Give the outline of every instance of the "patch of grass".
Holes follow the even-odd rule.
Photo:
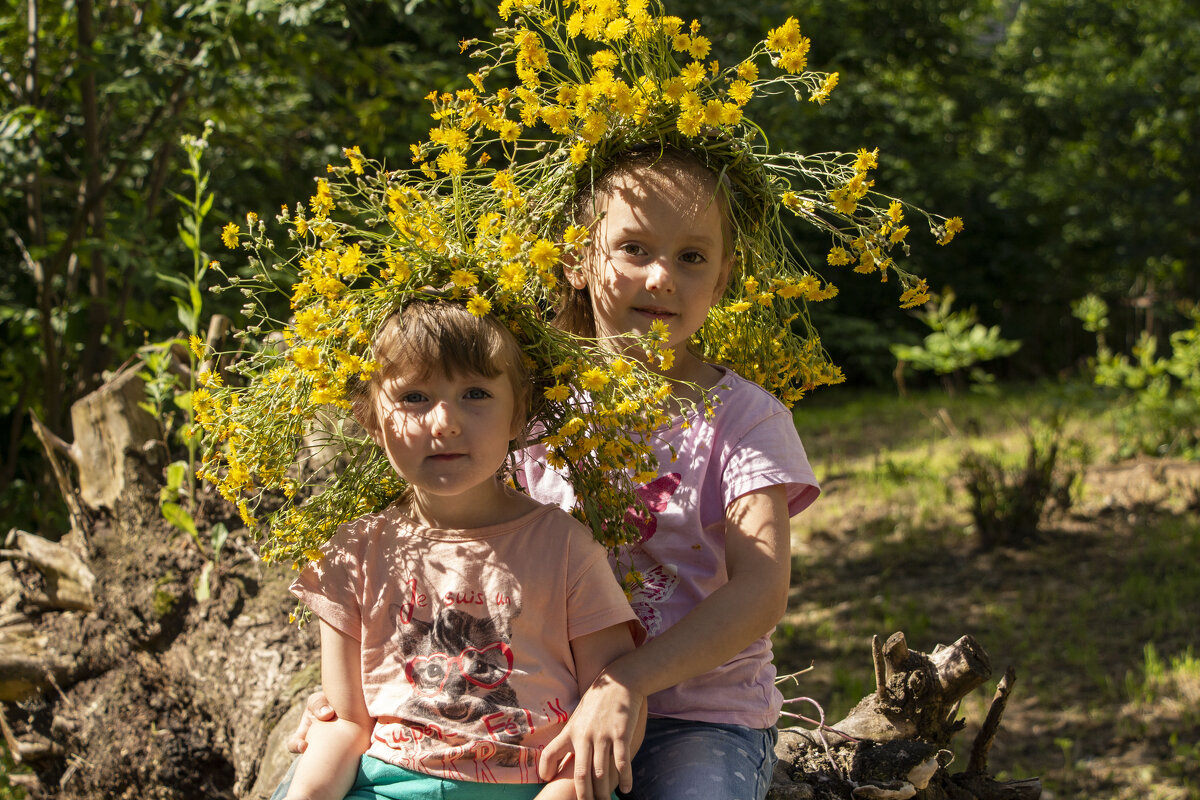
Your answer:
[[[24,800],[26,794],[24,790],[11,784],[9,776],[14,774],[30,772],[28,767],[15,765],[7,746],[0,739],[0,800]]]
[[[1061,393],[1052,387],[1018,387],[994,400],[972,396],[949,398],[935,391],[902,399],[883,393],[829,393],[797,407],[797,425],[826,493],[812,508],[793,520],[794,589],[788,615],[775,638],[780,672],[815,666],[784,693],[812,696],[834,723],[874,686],[869,639],[903,630],[912,648],[925,651],[971,633],[991,655],[994,678],[966,699],[960,710],[968,725],[952,745],[963,765],[1004,667],[1014,665],[1019,678],[989,761],[1001,779],[1041,776],[1049,795],[1103,800],[1200,798],[1200,747],[1190,732],[1200,727],[1200,660],[1190,648],[1200,627],[1200,582],[1194,579],[1200,556],[1200,525],[1193,505],[1199,502],[1200,465],[1152,460],[1116,462],[1111,414],[1092,407],[1067,417],[1062,433],[1092,454],[1068,514],[1056,509],[1025,547],[979,551],[957,467],[966,448],[1019,460],[1032,422],[1062,412]]]

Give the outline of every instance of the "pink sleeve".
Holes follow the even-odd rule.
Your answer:
[[[809,506],[821,492],[790,413],[781,407],[778,411],[767,416],[744,433],[730,448],[723,473],[725,485],[724,500],[726,506],[738,497],[770,486],[783,484],[787,486],[789,516],[794,516]]]
[[[352,528],[339,531],[322,549],[323,557],[318,561],[310,563],[288,589],[310,608],[317,617],[339,631],[357,640],[362,641],[362,614],[357,589],[363,585],[362,570],[361,538],[353,535]]]
[[[636,624],[636,618],[623,591],[613,574],[605,550],[582,529],[570,537],[570,558],[568,578],[568,639],[575,639],[617,624],[632,621]],[[633,630],[635,641],[641,641],[640,625]]]

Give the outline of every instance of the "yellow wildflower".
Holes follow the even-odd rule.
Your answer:
[[[783,51],[787,49],[796,47],[800,41],[800,32],[798,20],[793,17],[789,17],[784,24],[769,31],[766,42],[768,48],[775,51]]]
[[[708,54],[711,48],[710,40],[705,37],[696,35],[691,37],[688,45],[687,50],[694,59],[703,60]]]
[[[704,65],[697,61],[693,61],[683,68],[680,76],[686,86],[690,89],[694,88],[704,81],[706,77],[706,73]]]
[[[222,242],[227,248],[232,249],[236,248],[238,240],[239,227],[236,223],[230,222],[223,227],[221,237]]]
[[[364,175],[364,167],[363,169],[364,160],[359,146],[348,147],[343,149],[343,154],[349,160],[352,171],[357,175]]]
[[[206,354],[205,351],[205,345],[198,335],[191,335],[189,338],[189,348],[196,360],[203,360]]]
[[[468,312],[477,317],[483,317],[491,311],[492,305],[488,299],[482,296],[474,296],[466,304],[466,308]]]
[[[909,309],[923,304],[928,301],[929,296],[927,283],[925,279],[921,279],[918,284],[903,292],[900,298],[900,308]]]
[[[570,391],[569,387],[560,383],[556,383],[544,390],[544,395],[547,400],[560,403],[565,402],[570,396]]]
[[[477,284],[479,280],[479,276],[469,270],[461,269],[457,269],[452,272],[450,277],[451,281],[456,287],[463,288],[468,288]]]
[[[580,374],[580,386],[587,391],[598,391],[604,388],[608,384],[610,379],[604,371],[598,368],[591,368]]]
[[[964,227],[963,220],[959,217],[953,217],[946,220],[944,224],[944,233],[938,238],[938,245],[944,245],[952,241],[956,234],[962,231]]]
[[[903,211],[902,204],[897,200],[892,200],[889,205],[888,210],[888,216],[893,223],[899,223],[903,218]]]
[[[512,292],[520,291],[524,286],[526,279],[526,270],[522,264],[515,262],[511,262],[501,267],[497,282],[501,289]]]
[[[812,93],[809,98],[810,102],[815,102],[822,106],[827,101],[833,89],[837,86],[839,78],[839,73],[835,72],[827,75],[820,88]]]
[[[624,18],[617,18],[607,24],[604,31],[603,38],[607,41],[612,42],[619,41],[627,35],[630,29],[630,23],[628,19]]]
[[[831,249],[826,258],[828,264],[832,266],[840,266],[850,263],[851,259],[848,253],[844,248],[838,246]]]
[[[558,262],[561,255],[559,248],[549,241],[540,238],[530,249],[529,256],[529,260],[537,269],[542,270],[548,269]]]
[[[737,80],[730,85],[727,93],[730,98],[740,105],[744,105],[753,97],[753,89],[747,81],[743,80]]]
[[[439,168],[444,172],[450,175],[459,175],[464,171],[467,165],[466,159],[461,153],[453,151],[447,151],[440,154],[436,160]]]
[[[802,72],[807,64],[807,55],[809,47],[809,39],[803,38],[799,46],[785,50],[779,56],[779,66],[786,71],[792,74],[796,74]]]
[[[856,172],[863,173],[870,169],[877,167],[877,163],[878,148],[871,151],[864,149],[859,149],[856,155],[856,159],[854,167]]]

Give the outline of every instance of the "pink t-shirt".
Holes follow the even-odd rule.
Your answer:
[[[361,642],[362,685],[367,708],[376,720],[368,755],[406,769],[455,780],[504,783],[537,783],[537,755],[562,728],[581,696],[569,640],[635,619],[625,596],[612,574],[604,551],[581,524],[559,509],[547,505],[506,524],[471,530],[425,529],[395,506],[344,525],[323,549],[324,557],[306,568],[290,588],[324,622]]]
[[[641,585],[634,589],[632,604],[650,639],[670,627],[728,580],[725,559],[725,508],[740,496],[774,485],[786,485],[790,516],[799,513],[816,499],[820,490],[788,410],[771,394],[727,369],[714,394],[720,404],[711,420],[694,413],[685,429],[679,419],[669,428],[656,431],[660,476],[639,490],[653,518],[644,527],[642,541],[624,553],[614,566],[623,574],[631,567],[641,574]],[[783,699],[774,684],[770,631],[763,631],[762,636],[726,664],[649,697],[651,715],[762,728],[775,724]],[[570,509],[576,498],[566,478],[546,466],[539,448],[528,449],[522,467],[522,477],[532,497]],[[671,459],[672,446],[678,458]]]

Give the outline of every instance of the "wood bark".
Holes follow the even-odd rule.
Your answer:
[[[197,600],[197,580],[210,556],[163,520],[157,506],[165,459],[149,443],[158,435],[130,420],[138,410],[132,383],[104,388],[87,402],[110,410],[86,418],[110,432],[96,438],[123,443],[102,459],[74,459],[80,486],[107,472],[122,475],[120,493],[89,492],[87,527],[56,543],[23,531],[11,531],[4,542],[0,572],[0,727],[14,758],[34,771],[19,778],[33,800],[266,798],[292,761],[284,746],[318,677],[315,627],[298,630],[287,621],[294,602],[286,590],[291,573],[261,563],[232,509],[202,493],[196,515],[201,526],[221,522],[233,530],[217,564],[210,599]],[[968,772],[948,775],[944,746],[961,725],[954,717],[959,701],[991,673],[986,654],[969,636],[927,655],[910,649],[902,633],[873,645],[878,688],[824,735],[791,729],[782,731],[772,798],[929,798],[933,800],[1034,800],[1041,792],[1037,781],[999,785],[985,773],[989,738],[977,741]],[[987,728],[993,734],[1004,705],[998,693]]]

